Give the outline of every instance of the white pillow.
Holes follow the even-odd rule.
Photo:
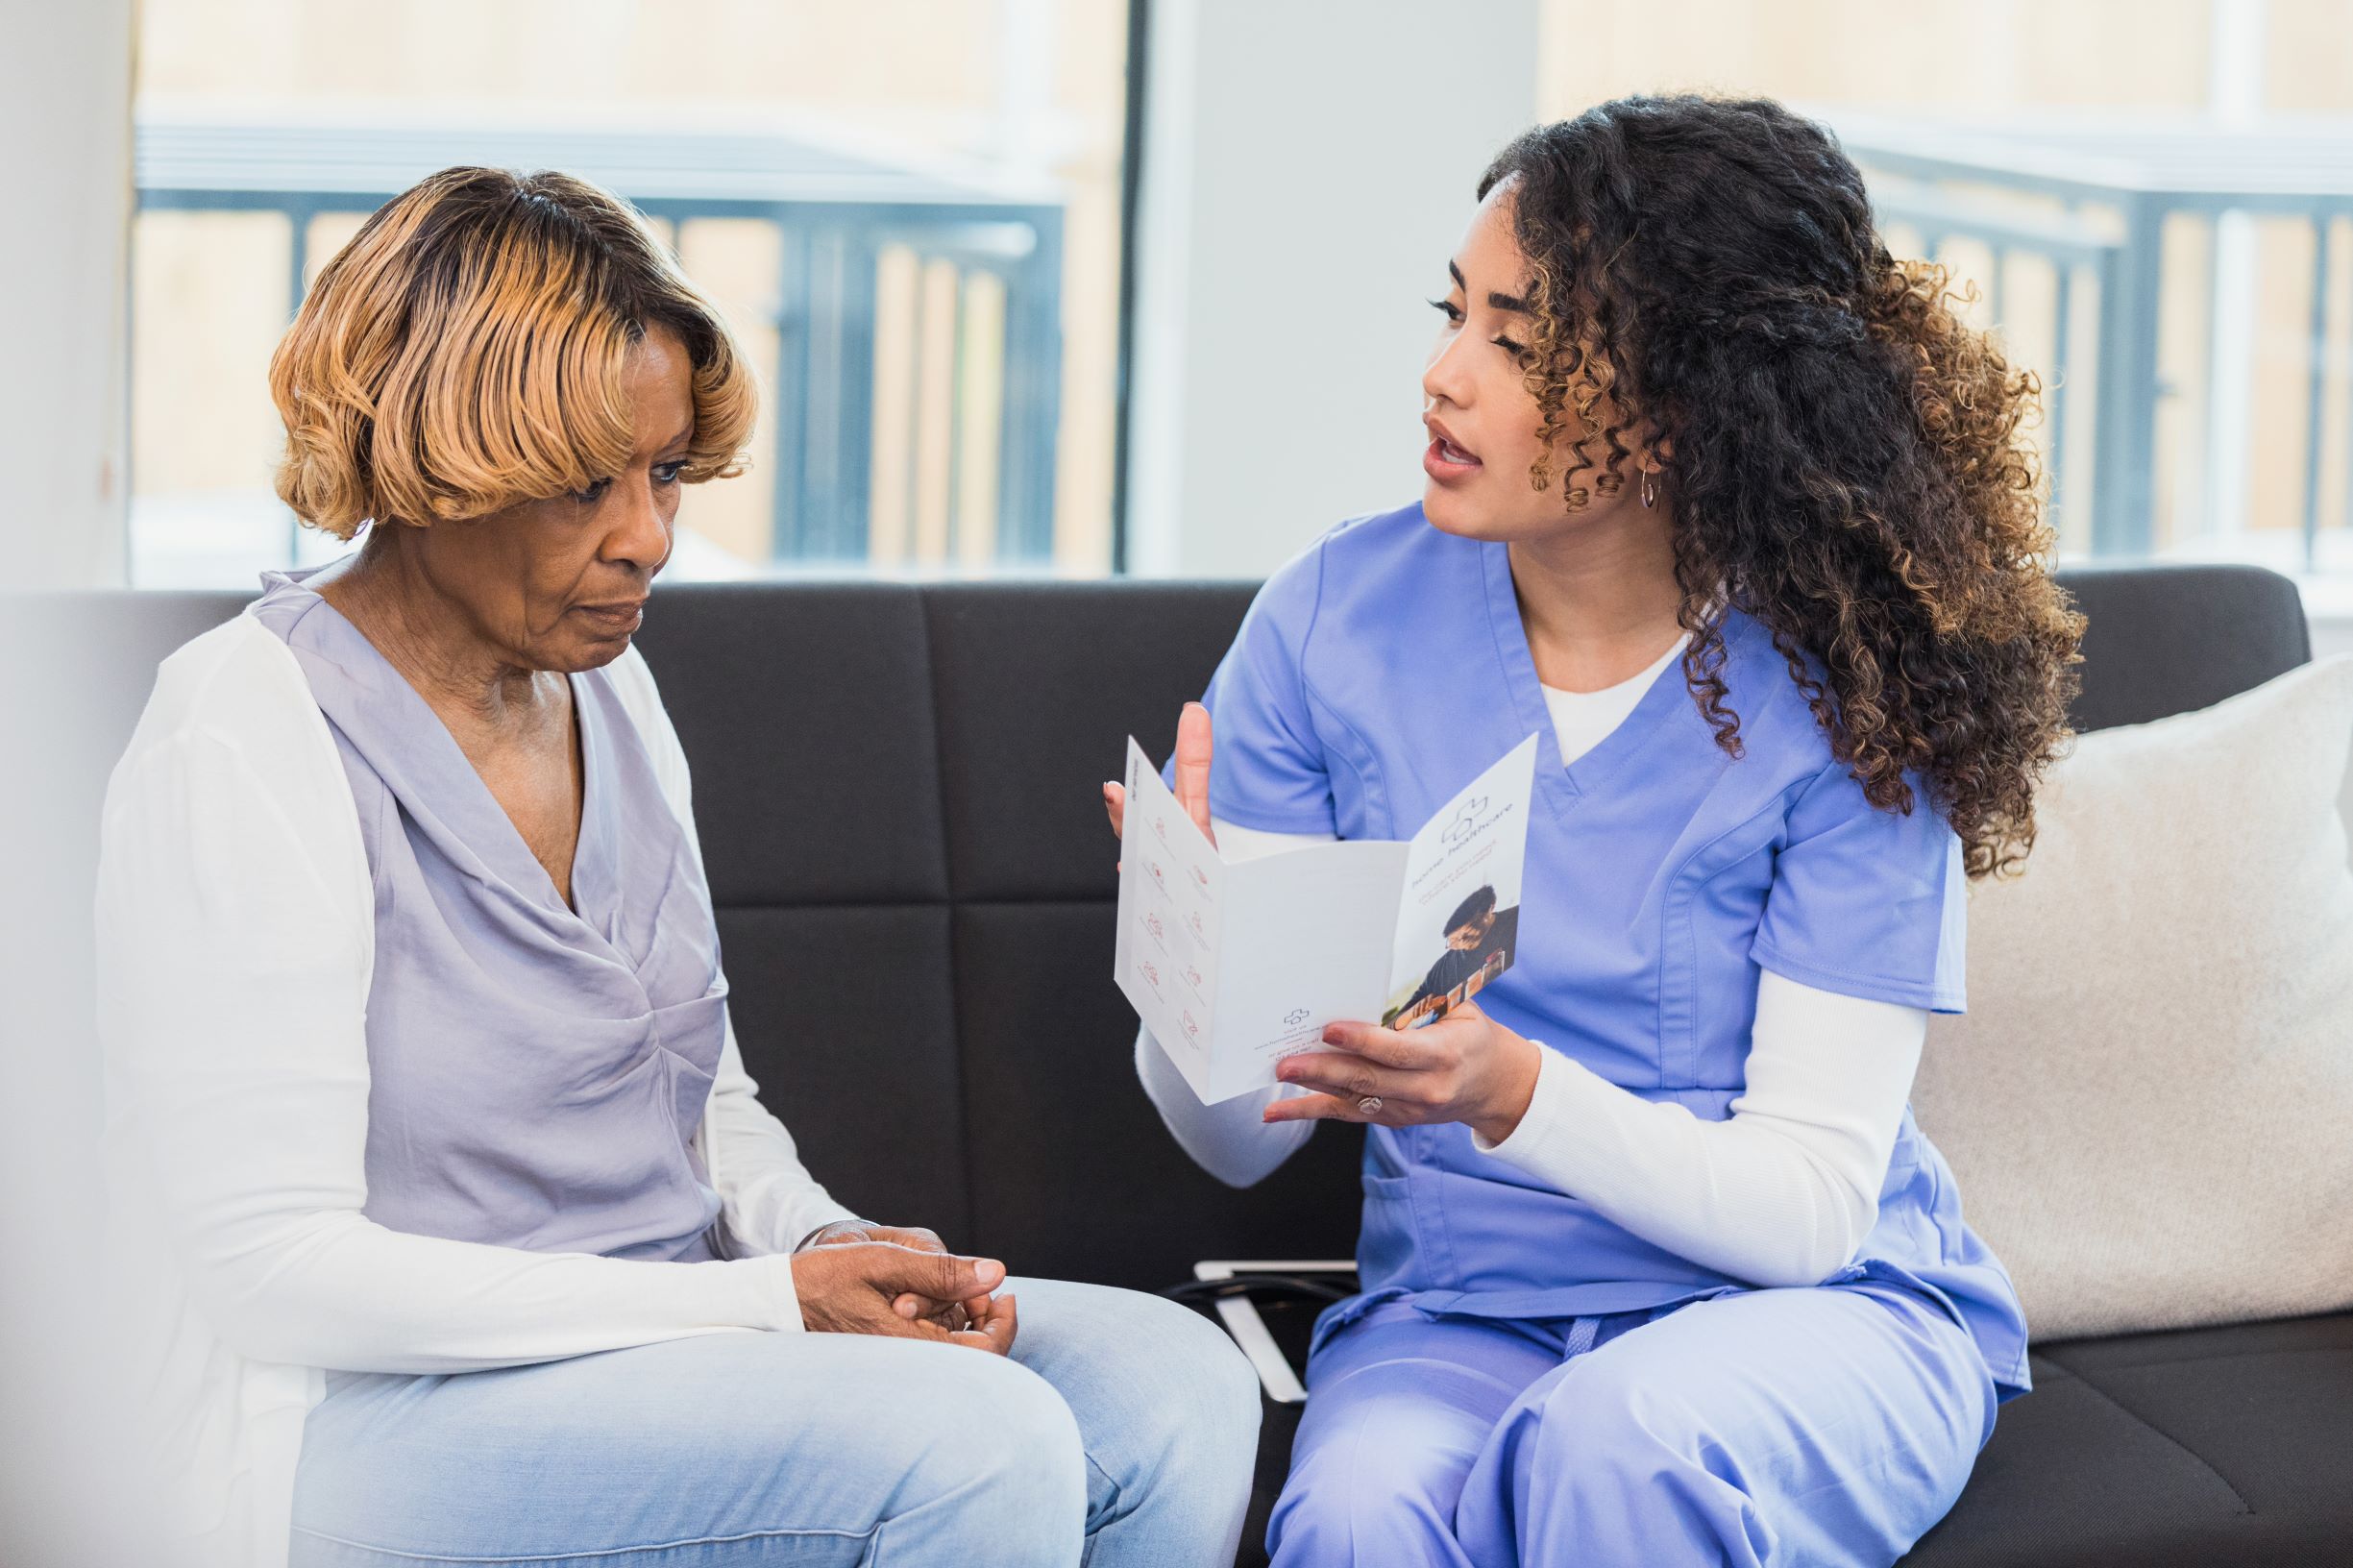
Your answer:
[[[2353,656],[2314,663],[2203,711],[2086,735],[2051,770],[2038,802],[2039,841],[2018,877],[1974,884],[1969,903],[1968,1015],[1935,1020],[1913,1098],[1919,1122],[1955,1169],[1968,1218],[2012,1271],[2034,1335],[2054,1338],[2274,1317],[2353,1307],[2353,878],[2339,804],[2353,742]]]

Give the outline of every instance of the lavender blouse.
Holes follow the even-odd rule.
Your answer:
[[[585,792],[569,906],[442,721],[356,627],[305,583],[308,572],[268,574],[254,614],[292,649],[333,733],[354,796],[374,887],[376,941],[366,1028],[370,1073],[366,1215],[394,1230],[523,1249],[694,1262],[719,1255],[718,1202],[693,1142],[723,1047],[725,986],[706,883],[642,742],[603,670],[572,675]]]

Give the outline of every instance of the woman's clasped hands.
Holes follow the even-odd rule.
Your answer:
[[[950,1254],[937,1234],[927,1229],[892,1227],[844,1219],[821,1227],[802,1239],[791,1258],[804,1326],[811,1331],[926,1338],[1003,1354],[1009,1353],[1018,1328],[1015,1296],[991,1294],[1006,1278],[1005,1266],[996,1261]]]

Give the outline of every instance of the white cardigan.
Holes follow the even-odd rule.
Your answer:
[[[507,1249],[388,1231],[362,1214],[369,1075],[365,1025],[373,959],[373,892],[351,791],[330,729],[290,649],[251,616],[239,616],[168,657],[105,801],[97,908],[110,1223],[106,1289],[115,1354],[153,1467],[136,1480],[174,1537],[174,1559],[226,1568],[282,1565],[304,1420],[324,1390],[326,1369],[434,1374],[529,1363],[712,1332],[802,1330],[786,1251],[813,1227],[849,1214],[803,1168],[787,1130],[758,1103],[730,1028],[699,1139],[735,1257],[706,1263],[648,1262]],[[688,766],[643,659],[632,648],[609,672],[652,757],[666,796],[693,839]]]

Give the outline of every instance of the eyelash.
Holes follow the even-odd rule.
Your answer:
[[[1464,318],[1464,312],[1447,300],[1434,299],[1427,303],[1443,313],[1452,324],[1460,325]],[[1526,346],[1503,335],[1499,335],[1489,340],[1516,356],[1527,354]]]
[[[606,494],[611,484],[611,479],[600,478],[586,489],[570,492],[570,498],[577,504],[584,506],[593,505]],[[651,472],[656,482],[667,486],[680,482],[685,460],[655,465]]]

